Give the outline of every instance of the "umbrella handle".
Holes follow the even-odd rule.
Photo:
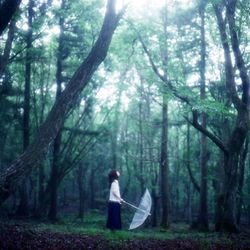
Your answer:
[[[130,203],[125,201],[124,199],[123,202],[124,203],[134,208],[143,212],[144,213],[148,213],[148,215],[151,215],[151,213],[149,213],[146,211],[138,207],[137,207],[134,205]]]

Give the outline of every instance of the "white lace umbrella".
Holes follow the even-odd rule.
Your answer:
[[[143,224],[146,219],[150,214],[152,204],[152,200],[149,192],[147,188],[142,198],[141,199],[139,206],[137,207],[132,204],[125,201],[123,202],[131,206],[137,210],[130,225],[129,230],[134,229],[138,227]]]

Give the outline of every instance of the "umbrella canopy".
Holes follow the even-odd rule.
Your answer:
[[[150,214],[152,204],[152,200],[149,192],[147,188],[142,198],[141,199],[139,206],[138,205],[137,210],[130,225],[129,230],[134,229],[138,227],[143,224],[146,219]]]

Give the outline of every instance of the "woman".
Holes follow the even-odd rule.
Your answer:
[[[121,223],[121,204],[123,201],[123,200],[120,195],[120,191],[118,179],[120,175],[120,173],[116,170],[111,170],[108,177],[109,177],[109,184],[110,190],[108,206],[108,210],[107,227],[108,228],[112,230],[119,230],[122,228]]]

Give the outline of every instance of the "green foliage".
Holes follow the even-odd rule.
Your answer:
[[[78,166],[82,166],[84,170],[83,182],[85,210],[94,209],[101,205],[103,210],[108,196],[107,173],[112,168],[118,168],[122,174],[120,181],[122,192],[127,199],[136,202],[141,198],[142,188],[155,189],[156,195],[160,197],[159,186],[159,166],[162,126],[162,96],[167,98],[169,120],[168,129],[169,135],[168,148],[170,194],[174,216],[187,220],[187,202],[191,199],[192,216],[198,212],[198,194],[194,190],[186,167],[189,149],[190,167],[195,179],[200,183],[199,159],[200,147],[200,133],[192,127],[190,131],[190,148],[187,148],[187,122],[184,118],[192,116],[192,108],[207,115],[207,127],[226,144],[225,134],[231,132],[235,123],[237,112],[227,96],[223,53],[215,15],[212,5],[221,1],[214,0],[207,3],[205,16],[206,62],[206,99],[200,99],[200,83],[201,57],[200,53],[201,37],[200,31],[201,21],[196,0],[186,6],[175,0],[170,6],[155,8],[152,1],[149,6],[143,6],[138,10],[128,9],[115,34],[107,58],[97,71],[79,99],[75,100],[76,108],[66,117],[62,134],[62,144],[59,158],[61,186],[59,192],[60,209],[64,209],[64,203],[69,203],[68,208],[77,213],[79,202]],[[42,1],[35,1],[33,27],[33,46],[30,52],[32,58],[30,135],[33,139],[55,101],[58,45],[60,32],[58,28],[60,18],[64,20],[62,33],[63,90],[76,69],[87,55],[98,36],[103,18],[104,1],[94,0],[79,1],[75,0],[66,0],[63,8],[58,4],[47,5],[42,13]],[[8,165],[22,150],[22,114],[23,110],[27,27],[27,6],[25,2],[21,7],[9,61],[6,69],[4,81],[0,83],[0,167]],[[187,232],[187,228],[182,230],[162,232],[158,227],[155,231],[145,230],[138,232],[130,232],[124,231],[113,234],[104,230],[105,220],[103,216],[85,214],[82,223],[70,220],[58,225],[42,224],[38,225],[39,230],[49,229],[65,232],[75,232],[97,234],[104,234],[108,239],[127,240],[136,237],[149,239],[154,231],[154,237],[161,239],[169,239],[173,237],[196,237],[204,241],[204,248],[209,248],[208,235]],[[250,61],[249,48],[249,0],[237,1],[236,25],[244,60],[247,67]],[[217,172],[217,168],[221,163],[220,152],[210,140],[207,145],[208,155],[209,211],[213,214],[214,204],[212,182],[221,179]],[[50,171],[52,161],[53,145],[50,145],[41,162],[44,169],[44,188],[48,187]],[[172,83],[176,93],[155,74],[149,59],[143,48],[138,35],[143,39],[152,60],[160,73]],[[36,184],[32,191],[30,203],[37,202],[39,176],[38,171],[34,171],[31,176]],[[249,187],[244,185],[244,202],[249,205]],[[240,97],[242,92],[240,79],[236,69],[237,91]],[[7,37],[3,35],[0,42],[0,50],[2,55]],[[132,215],[126,214],[124,218],[125,226],[129,224]],[[189,99],[189,105],[175,94]],[[249,180],[249,170],[247,170],[245,181]],[[93,208],[90,201],[93,196]]]

